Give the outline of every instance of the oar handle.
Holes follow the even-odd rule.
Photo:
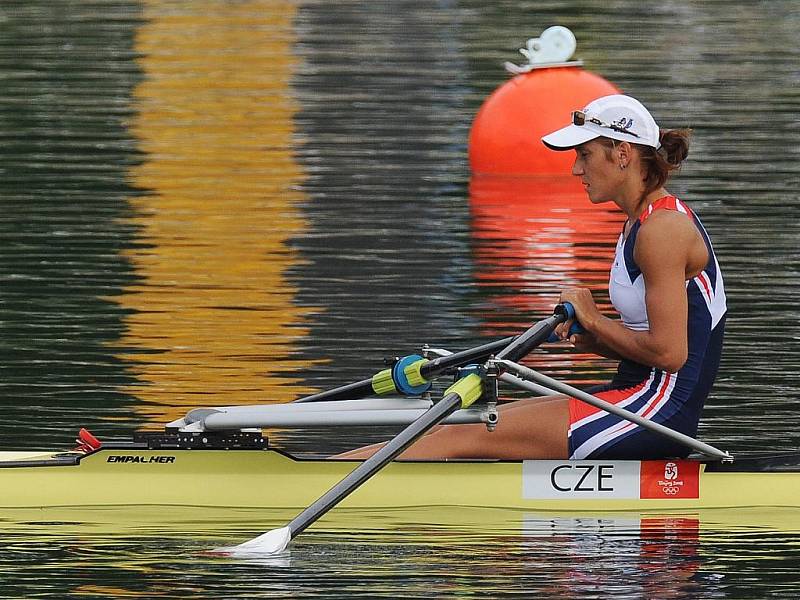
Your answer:
[[[537,323],[531,327],[524,333],[519,336],[510,344],[496,355],[497,359],[519,360],[528,354],[535,348],[549,339],[557,325],[569,319],[570,310],[574,316],[574,310],[571,306],[568,308],[566,304],[556,306],[552,316]]]
[[[572,335],[585,333],[585,330],[577,320],[574,306],[569,302],[565,302],[556,306],[553,313],[557,314],[561,313],[566,317],[564,321],[572,320],[573,321],[569,329],[567,338],[572,336]],[[560,338],[554,333],[552,333],[547,341],[551,343],[560,341]]]
[[[576,313],[573,305],[570,302],[558,303],[554,308],[554,315],[562,315],[565,321],[571,319],[575,319]]]

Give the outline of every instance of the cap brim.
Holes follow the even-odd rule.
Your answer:
[[[602,134],[594,131],[586,126],[580,127],[573,124],[570,124],[562,128],[541,138],[544,145],[553,150],[560,151],[568,150],[601,136]]]

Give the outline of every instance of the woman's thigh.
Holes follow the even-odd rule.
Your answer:
[[[455,425],[442,426],[434,432],[423,437],[402,454],[401,458],[423,459],[448,458],[493,458],[515,460],[541,458],[566,459],[568,455],[569,400],[565,397],[558,396],[545,399],[522,400],[499,406],[500,417],[496,429],[490,432],[483,424]]]

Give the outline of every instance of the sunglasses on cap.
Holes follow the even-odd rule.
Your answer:
[[[625,127],[614,124],[606,123],[594,117],[590,117],[583,111],[572,111],[572,124],[578,126],[583,126],[588,122],[601,127],[606,128],[638,138],[640,137],[639,135]]]

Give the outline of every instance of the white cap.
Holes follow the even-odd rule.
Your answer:
[[[583,110],[587,118],[583,125],[570,124],[541,138],[545,145],[554,150],[568,150],[598,137],[604,137],[652,147],[658,149],[660,145],[660,132],[659,127],[647,109],[638,100],[626,95],[617,94],[602,97],[591,102]],[[598,120],[601,124],[596,123],[591,120]]]

